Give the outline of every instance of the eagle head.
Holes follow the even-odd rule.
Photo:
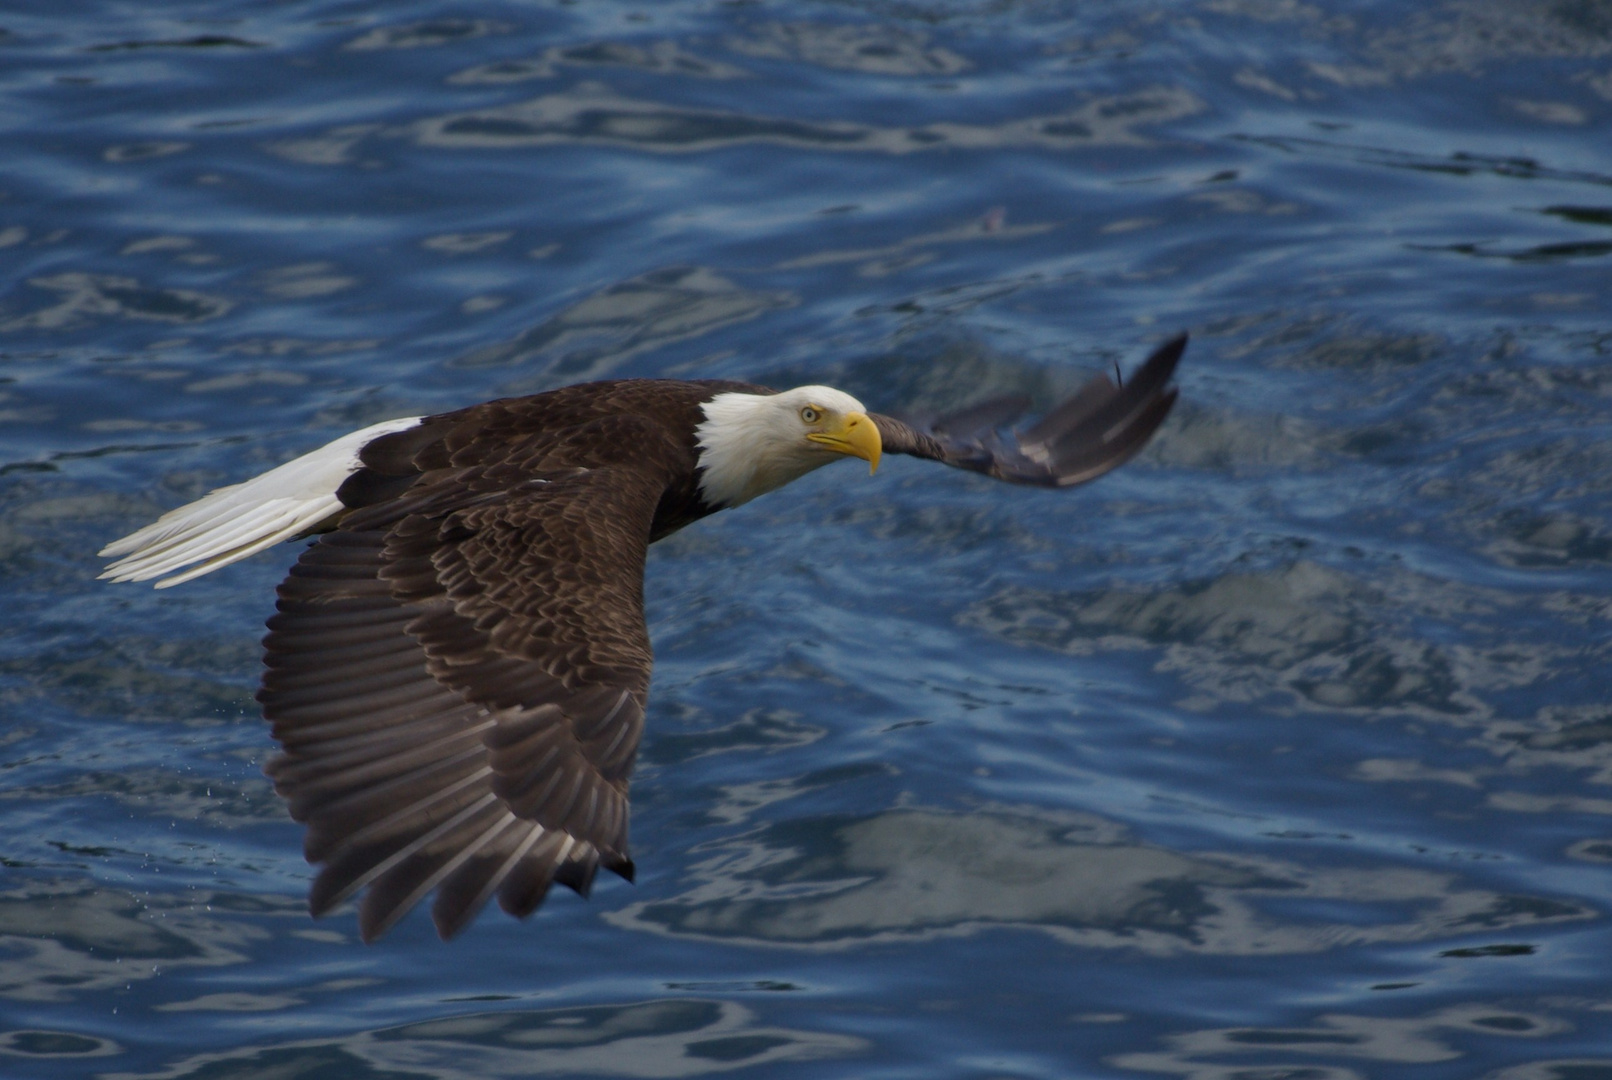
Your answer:
[[[877,470],[882,448],[880,432],[862,404],[850,395],[830,387],[813,385],[768,395],[733,392],[719,394],[703,405],[706,420],[696,428],[703,499],[712,506],[735,506],[784,485],[841,456],[855,456],[870,462],[870,473]]]

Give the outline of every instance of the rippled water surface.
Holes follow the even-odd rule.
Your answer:
[[[1344,1078],[1378,1076],[1601,1080],[1612,1075],[1612,277],[1612,1],[1204,0],[1198,3],[242,3],[11,3],[0,22],[0,1076],[217,1078],[592,1076]],[[272,746],[253,702],[261,625],[292,547],[167,592],[97,582],[96,548],[165,510],[364,424],[607,375],[833,382],[884,412],[948,407],[1012,389],[1046,401],[1180,329],[1193,332],[1176,412],[1144,456],[1090,488],[1043,493],[899,458],[873,478],[846,464],[666,540],[651,555],[647,596],[659,667],[633,798],[637,886],[602,878],[589,902],[563,891],[524,924],[492,912],[447,946],[418,911],[376,947],[359,944],[351,912],[310,920],[300,835],[258,769]]]

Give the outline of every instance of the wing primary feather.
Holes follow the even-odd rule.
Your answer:
[[[457,711],[463,714],[467,707],[444,694],[438,694],[427,700],[412,702],[406,708],[379,711],[307,723],[281,718],[271,720],[273,735],[289,753],[301,744],[332,742],[369,732],[408,730],[422,732],[436,725],[448,723],[447,713]],[[447,705],[448,709],[432,709],[432,704]],[[457,722],[467,722],[462,714]],[[476,709],[475,714],[480,715],[482,710]]]
[[[577,845],[576,839],[562,832],[550,832],[550,839],[558,850],[553,852],[546,850],[522,860],[511,870],[497,892],[500,908],[516,918],[525,918],[541,905],[553,880],[553,869],[565,859]]]
[[[1018,439],[1020,447],[1033,456],[1038,456],[1031,448],[1040,446],[1077,427],[1113,399],[1119,391],[1105,374],[1089,381],[1072,395],[1057,405],[1032,426],[1020,433]]]
[[[281,707],[288,707],[303,701],[316,702],[322,699],[343,700],[397,687],[400,674],[417,670],[420,666],[419,655],[398,647],[389,654],[380,654],[365,662],[354,663],[350,654],[344,663],[333,662],[296,671],[293,686],[279,688],[275,685],[282,679],[267,682]]]
[[[547,832],[540,824],[516,819],[519,827],[524,827],[525,833],[513,843],[511,852],[501,860],[496,857],[474,860],[446,879],[439,888],[432,909],[433,921],[442,940],[450,940],[465,928],[499,888],[511,871]]]
[[[418,831],[462,807],[469,798],[479,798],[486,788],[473,779],[469,787],[448,791],[468,776],[483,781],[486,776],[475,777],[485,766],[471,758],[441,768],[415,775],[402,784],[386,784],[354,792],[342,793],[320,802],[306,800],[295,807],[308,828],[303,847],[310,862],[322,862],[349,849],[376,844],[410,831]],[[397,820],[392,827],[374,830],[361,845],[354,837],[355,830],[365,829],[367,823],[389,816],[399,802],[418,803],[440,792],[447,792],[448,798],[421,808],[410,818]]]
[[[609,767],[616,764],[614,756],[617,750],[633,729],[631,725],[623,724],[618,726],[616,733],[609,744],[599,755],[600,761]]]
[[[401,771],[447,763],[451,758],[443,757],[457,742],[472,742],[462,754],[472,754],[481,748],[479,739],[474,738],[482,728],[493,723],[489,719],[483,725],[449,732],[431,740],[407,743],[398,751],[379,757],[363,746],[349,748],[343,753],[277,761],[274,779],[289,786],[310,786],[317,780],[332,777],[344,785],[356,787],[372,780],[391,777]]]
[[[328,863],[316,879],[310,895],[310,911],[316,916],[323,915],[386,872],[429,844],[451,832],[483,810],[497,803],[496,796],[488,793],[447,820],[367,866],[359,866],[371,852],[359,849]]]
[[[569,859],[559,864],[554,871],[553,880],[568,887],[584,898],[590,895],[599,864],[598,852],[589,845],[582,848]]]
[[[418,853],[395,866],[372,884],[360,906],[360,933],[366,944],[382,936],[417,903],[451,873],[479,851],[516,819],[506,811],[499,811],[493,822],[478,835],[465,841],[457,851],[443,859],[442,853]]]
[[[469,773],[458,780],[430,791],[419,798],[388,813],[384,816],[357,829],[343,829],[338,839],[329,845],[313,848],[305,844],[305,857],[311,862],[320,862],[336,856],[348,849],[359,847],[380,837],[421,812],[453,797],[484,779],[491,770],[484,766]]]
[[[294,820],[305,820],[308,815],[325,807],[342,805],[345,800],[356,798],[363,791],[352,791],[351,773],[318,776],[310,781],[299,777],[285,778],[286,769],[276,768],[270,775],[278,791],[287,799]],[[458,754],[429,761],[415,769],[393,775],[387,775],[387,770],[379,768],[365,770],[364,780],[378,780],[401,787],[420,782],[428,776],[451,769],[465,761],[477,759],[481,753],[479,747],[472,747]],[[277,765],[281,759],[276,759],[271,765]]]

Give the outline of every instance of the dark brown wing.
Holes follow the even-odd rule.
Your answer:
[[[1119,466],[1140,451],[1171,410],[1178,392],[1168,384],[1187,343],[1184,332],[1157,348],[1127,384],[1119,385],[1106,374],[1097,376],[1015,438],[1004,439],[996,429],[1018,417],[1029,405],[1021,398],[994,399],[933,420],[916,428],[891,417],[873,414],[886,453],[898,453],[927,458],[1011,482],[1062,487],[1087,482]]]
[[[524,917],[539,905],[553,880],[585,893],[600,863],[629,878],[627,783],[641,731],[653,657],[642,615],[642,571],[651,525],[680,449],[654,424],[619,416],[565,432],[513,440],[492,460],[461,447],[451,454],[420,436],[409,453],[439,466],[416,476],[412,485],[354,513],[305,553],[279,590],[279,613],[270,621],[261,702],[284,752],[267,767],[296,820],[307,822],[306,857],[323,865],[309,898],[316,915],[367,888],[359,913],[363,939],[374,940],[434,888],[433,919],[445,939],[464,927],[493,894],[507,912]]]

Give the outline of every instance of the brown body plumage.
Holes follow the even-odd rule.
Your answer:
[[[307,455],[330,489],[296,493],[323,534],[304,552],[278,591],[259,700],[283,751],[266,768],[296,820],[306,823],[306,858],[322,865],[309,899],[317,915],[364,890],[358,919],[365,940],[374,940],[434,889],[433,917],[443,938],[460,931],[492,896],[514,916],[533,912],[555,880],[585,894],[600,865],[629,878],[627,783],[642,731],[653,657],[641,605],[646,545],[751,493],[718,499],[712,476],[714,399],[745,404],[774,392],[742,383],[635,380],[585,384],[391,425],[352,444],[357,458]],[[801,419],[826,411],[838,427],[808,440],[877,462],[879,451],[920,456],[1019,483],[1064,487],[1091,479],[1134,456],[1162,422],[1176,398],[1169,381],[1185,344],[1184,335],[1160,347],[1125,387],[1100,375],[1012,441],[996,434],[1025,404],[995,401],[916,427],[876,414],[816,405],[828,388],[802,388]],[[287,515],[216,542],[197,542],[225,529],[190,507],[106,549],[125,556],[106,576],[141,580],[202,559],[208,569],[250,553]],[[246,485],[208,497],[253,506],[253,488]],[[813,457],[779,482],[832,458],[821,446],[804,447]]]

